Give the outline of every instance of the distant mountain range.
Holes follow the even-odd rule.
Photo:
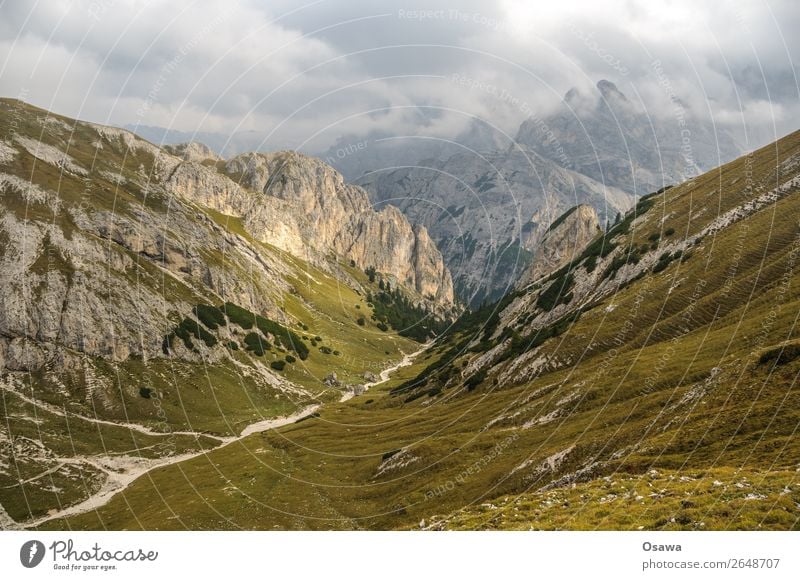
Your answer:
[[[682,119],[652,117],[632,103],[612,82],[602,80],[592,94],[584,95],[573,89],[566,94],[560,110],[547,117],[533,117],[522,123],[513,141],[479,121],[452,144],[408,138],[380,148],[369,146],[337,159],[329,152],[330,162],[349,175],[362,174],[353,180],[369,190],[376,204],[389,203],[396,205],[415,223],[424,224],[441,249],[453,275],[458,296],[472,306],[499,298],[512,287],[530,261],[541,236],[552,221],[573,205],[587,204],[595,208],[603,225],[631,207],[636,197],[685,180],[737,156],[742,151],[728,132],[716,130],[684,109]]]

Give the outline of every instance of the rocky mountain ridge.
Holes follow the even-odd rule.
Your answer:
[[[412,222],[426,225],[444,256],[449,269],[453,274],[458,295],[472,306],[497,299],[514,286],[530,262],[533,243],[559,215],[577,204],[588,204],[595,208],[603,220],[629,208],[633,199],[621,190],[603,185],[586,176],[564,168],[534,152],[513,148],[508,151],[476,155],[469,153],[453,155],[445,161],[431,161],[419,166],[374,173],[357,181],[371,192],[378,208],[382,202],[397,205]]]
[[[690,178],[735,157],[741,151],[732,136],[693,115],[687,108],[680,108],[680,117],[651,115],[629,100],[612,82],[601,79],[592,93],[584,94],[576,89],[568,91],[559,110],[548,116],[533,116],[522,123],[513,141],[486,127],[472,132],[480,137],[474,146],[440,147],[433,152],[431,145],[419,144],[420,155],[414,160],[411,146],[404,152],[402,168],[390,163],[380,164],[381,157],[367,148],[349,153],[336,163],[356,168],[362,173],[354,181],[368,189],[376,202],[397,205],[413,223],[424,223],[444,255],[455,281],[458,297],[476,307],[482,302],[499,298],[525,273],[530,257],[530,239],[539,239],[552,221],[576,204],[590,204],[597,212],[602,226],[630,208],[636,198]]]
[[[524,286],[556,271],[576,258],[597,235],[601,230],[600,222],[595,209],[588,205],[579,205],[572,208],[554,220],[540,237],[526,240],[523,244],[534,254],[527,270],[520,276],[517,286]]]

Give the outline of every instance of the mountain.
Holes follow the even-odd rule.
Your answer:
[[[741,154],[741,149],[728,131],[714,127],[678,100],[667,116],[651,112],[630,100],[611,81],[601,80],[596,84],[596,92],[587,95],[573,88],[566,94],[559,110],[545,118],[534,117],[523,122],[515,138],[516,142],[593,179],[635,195],[644,195],[665,186],[688,180]]]
[[[135,124],[128,124],[122,128],[150,142],[162,146],[177,146],[189,143],[202,143],[217,155],[224,158],[229,158],[247,152],[275,149],[267,132],[249,130],[230,133],[203,131],[182,131],[163,127]]]
[[[533,116],[521,124],[513,144],[493,130],[473,149],[442,147],[432,152],[423,141],[416,162],[407,159],[414,151],[406,151],[402,162],[392,163],[366,150],[351,150],[340,163],[356,167],[364,174],[354,181],[369,190],[376,204],[388,202],[398,206],[413,223],[424,224],[442,251],[455,282],[458,297],[474,307],[499,298],[512,287],[527,268],[531,246],[525,239],[538,239],[553,219],[574,205],[587,203],[597,211],[602,225],[629,209],[636,197],[688,179],[737,156],[741,151],[728,132],[716,129],[681,105],[674,116],[660,117],[648,113],[628,99],[613,83],[602,79],[594,93],[586,95],[573,88],[565,96],[561,108],[549,116]],[[476,123],[470,133],[485,134]]]
[[[532,243],[560,214],[576,204],[588,204],[595,208],[603,220],[629,208],[632,203],[631,197],[621,190],[605,186],[589,177],[567,169],[533,152],[513,148],[506,151],[480,154],[461,152],[441,162],[433,160],[417,166],[376,172],[356,181],[370,192],[377,207],[387,203],[398,206],[412,223],[425,225],[440,249],[453,276],[457,296],[474,307],[485,301],[496,300],[512,288],[531,260]]]
[[[538,280],[544,276],[556,271],[576,258],[601,230],[599,219],[597,213],[592,206],[584,205],[578,205],[568,210],[549,225],[546,231],[537,239],[528,239],[523,242],[525,247],[529,247],[532,254],[531,262],[526,270],[519,278],[517,286],[524,285]]]
[[[346,402],[325,404],[316,415],[282,428],[252,435],[231,446],[153,472],[97,510],[49,522],[47,528],[246,529],[630,529],[634,530],[793,529],[797,527],[800,396],[800,336],[796,322],[800,301],[798,216],[800,212],[800,131],[687,182],[643,198],[610,229],[598,233],[568,264],[510,292],[494,305],[464,315],[448,332],[389,380]],[[552,231],[565,227],[568,215]]]
[[[223,162],[198,145],[172,149],[180,158],[124,130],[76,121],[9,99],[1,99],[0,106],[0,380],[5,416],[0,431],[0,520],[25,521],[115,487],[126,474],[228,442],[250,424],[352,394],[378,372],[442,330],[459,308],[453,302],[452,282],[440,254],[422,226],[414,226],[393,206],[374,211],[364,190],[345,183],[341,175],[321,161],[295,153],[247,154]]]

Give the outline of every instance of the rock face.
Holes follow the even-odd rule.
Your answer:
[[[291,153],[240,156],[226,164],[227,175],[196,160],[183,160],[123,130],[58,119],[42,111],[14,101],[0,100],[0,126],[11,139],[2,139],[0,177],[0,366],[9,370],[34,371],[78,353],[118,361],[134,356],[146,359],[163,356],[161,338],[199,302],[217,304],[227,300],[278,321],[292,322],[280,305],[292,288],[286,279],[298,276],[299,262],[290,262],[279,249],[311,262],[355,288],[358,284],[339,263],[350,260],[363,269],[370,265],[406,287],[418,301],[440,312],[453,308],[452,278],[424,227],[411,225],[396,207],[374,212],[364,190],[346,183],[337,172],[320,161]],[[208,151],[195,144],[176,150],[186,159],[207,158]],[[13,117],[25,116],[31,135],[22,135],[8,127]],[[177,354],[194,361],[196,353],[178,348]],[[205,358],[217,355],[200,349]],[[36,160],[36,172],[27,169]]]
[[[439,307],[450,308],[454,300],[452,279],[439,252],[423,226],[413,226],[397,208],[388,206],[377,212],[373,209],[367,193],[359,187],[345,183],[342,175],[318,159],[293,152],[281,152],[272,154],[250,153],[235,157],[225,164],[225,171],[232,179],[198,163],[182,163],[168,178],[167,187],[183,196],[230,215],[240,217],[248,230],[260,240],[317,263],[332,252],[364,269],[372,267],[426,298]]]
[[[448,269],[452,272],[457,292],[462,300],[475,306],[486,300],[495,300],[513,287],[532,259],[532,241],[540,237],[552,221],[576,203],[590,205],[600,213],[602,219],[628,209],[632,203],[632,197],[617,188],[607,187],[589,177],[561,167],[557,163],[522,148],[479,155],[464,153],[452,156],[445,161],[431,161],[424,165],[375,173],[357,181],[373,194],[377,204],[390,203],[399,207],[413,223],[425,225],[445,258]]]
[[[635,195],[645,195],[666,186],[690,179],[739,155],[741,149],[730,134],[700,120],[686,107],[666,117],[654,116],[631,101],[610,81],[600,80],[595,91],[586,95],[573,88],[566,94],[561,109],[554,114],[544,118],[531,118],[521,125],[516,137],[518,143],[540,154],[601,182]]]
[[[179,157],[185,161],[194,161],[199,162],[208,161],[217,162],[223,159],[218,155],[209,147],[203,143],[195,142],[189,142],[175,145],[164,145],[164,150],[173,155]]]
[[[530,247],[534,257],[527,269],[520,278],[517,286],[524,286],[554,272],[577,257],[582,251],[601,231],[600,223],[595,209],[587,205],[579,205],[572,208],[554,221],[540,239],[532,239],[525,242],[526,247]]]

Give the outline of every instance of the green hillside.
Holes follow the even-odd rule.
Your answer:
[[[47,528],[196,529],[388,529],[418,527],[483,529],[799,529],[800,439],[795,435],[800,424],[800,330],[797,325],[800,306],[800,133],[796,133],[694,180],[642,199],[636,209],[587,248],[583,255],[542,283],[517,291],[490,308],[466,318],[409,367],[404,368],[389,381],[350,401],[326,403],[317,415],[278,430],[256,434],[222,450],[151,472],[97,511],[47,523]]]
[[[370,287],[363,272],[351,267],[346,257],[331,255],[311,262],[258,240],[240,220],[175,194],[162,184],[179,160],[125,131],[71,120],[14,100],[0,98],[0,287],[4,288],[0,304],[0,507],[12,520],[24,524],[87,500],[120,475],[185,454],[196,454],[215,447],[253,423],[298,412],[313,405],[340,400],[351,389],[419,348],[419,343],[378,327],[366,297]],[[236,187],[220,174],[222,186]],[[324,380],[335,371],[337,382]]]

